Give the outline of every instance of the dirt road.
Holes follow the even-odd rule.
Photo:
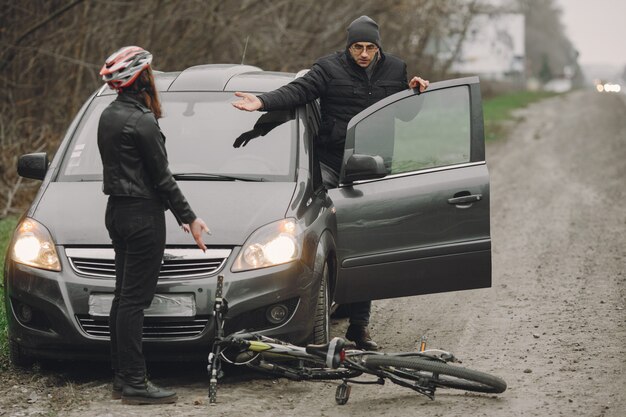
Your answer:
[[[69,371],[57,367],[36,373],[3,374],[0,389],[0,416],[43,415],[83,416],[322,416],[561,416],[620,417],[626,414],[626,96],[588,92],[577,92],[536,104],[520,113],[523,118],[505,142],[490,146],[488,158],[492,188],[493,287],[489,289],[374,302],[372,332],[387,351],[410,350],[424,333],[432,346],[449,349],[463,359],[466,366],[496,374],[507,380],[510,389],[498,396],[439,392],[434,402],[400,386],[354,386],[349,404],[338,407],[334,401],[335,383],[302,383],[268,379],[251,380],[249,375],[232,376],[220,386],[219,405],[209,406],[206,401],[207,379],[202,364],[176,366],[152,372],[157,382],[176,389],[180,398],[178,405],[129,407],[109,399],[110,382],[107,367],[78,363]],[[346,325],[342,320],[333,325],[333,333],[341,335]]]

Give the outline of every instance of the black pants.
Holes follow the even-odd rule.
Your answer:
[[[113,244],[115,255],[116,285],[109,320],[111,339],[111,363],[114,370],[135,375],[141,373],[145,373],[145,362],[142,351],[142,337],[144,317],[144,310],[150,306],[155,293],[165,245],[165,228],[164,207],[160,201],[137,198],[117,197],[110,197],[107,205],[105,223]]]
[[[369,322],[371,307],[371,301],[365,301],[345,305],[349,314],[350,324],[367,326]],[[324,186],[328,189],[337,187],[339,182],[339,173],[336,171],[329,165],[323,162],[320,162],[321,173]]]
[[[349,314],[349,323],[352,325],[357,325],[368,326],[370,317],[371,305],[371,301],[364,301],[362,302],[358,302],[346,304]]]

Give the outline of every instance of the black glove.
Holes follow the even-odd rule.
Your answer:
[[[247,145],[249,141],[262,135],[263,131],[262,130],[258,128],[254,128],[253,130],[247,131],[243,133],[237,138],[233,144],[233,148],[238,148]]]

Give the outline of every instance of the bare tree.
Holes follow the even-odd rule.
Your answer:
[[[519,0],[519,6],[526,18],[526,50],[528,71],[530,76],[540,79],[543,73],[544,77],[553,76],[563,76],[565,67],[569,67],[582,78],[577,62],[578,54],[571,42],[567,37],[561,19],[561,10],[554,0]]]
[[[117,48],[126,45],[140,45],[153,52],[155,69],[175,71],[194,65],[210,63],[247,63],[267,70],[296,71],[311,66],[317,58],[345,48],[347,24],[361,15],[370,15],[380,24],[384,50],[407,60],[410,74],[421,74],[433,80],[444,77],[450,62],[440,62],[432,40],[444,37],[452,38],[465,30],[477,0],[316,0],[148,0],[139,2],[130,0],[30,0],[26,2],[0,0],[0,119],[2,130],[0,149],[0,217],[25,208],[39,183],[19,180],[15,171],[16,155],[39,150],[54,153],[68,124],[85,99],[101,85],[98,73],[104,59]]]

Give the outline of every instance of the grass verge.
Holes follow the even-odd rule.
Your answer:
[[[545,92],[520,91],[501,95],[488,99],[483,100],[483,108],[485,131],[485,140],[489,141],[500,138],[506,135],[507,124],[514,119],[512,112],[517,109],[525,107],[531,103],[557,95],[557,93]]]
[[[4,289],[3,280],[5,256],[9,242],[18,219],[17,217],[7,217],[9,218],[0,219],[0,300],[3,305],[0,308],[0,369],[6,366],[8,362],[7,324],[6,317],[6,312],[4,304]]]

